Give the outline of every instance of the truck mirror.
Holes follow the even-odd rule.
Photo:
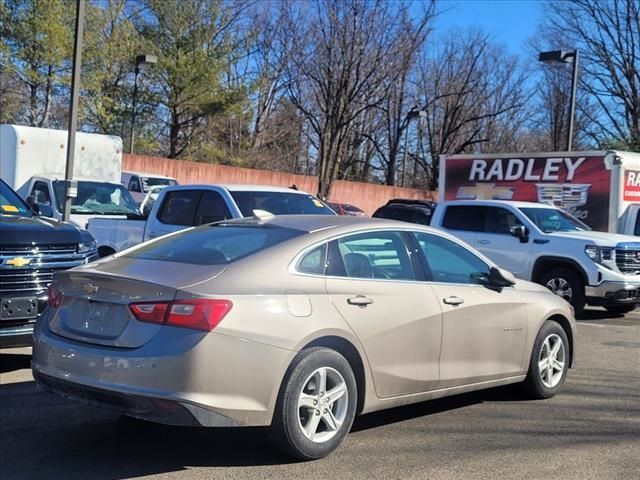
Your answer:
[[[40,203],[36,203],[35,205],[38,209],[40,213],[39,214],[39,215],[52,218],[54,217],[54,213],[52,207],[49,205]]]
[[[510,228],[510,234],[515,237],[519,239],[521,243],[527,243],[529,238],[529,233],[527,228],[523,225],[517,225]]]

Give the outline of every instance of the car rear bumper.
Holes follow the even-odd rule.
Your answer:
[[[585,292],[588,303],[592,305],[606,306],[627,305],[640,303],[640,282],[624,282],[606,281],[597,286],[585,286]]]
[[[176,327],[163,327],[153,339],[142,347],[133,349],[106,347],[66,339],[50,332],[44,322],[39,322],[35,330],[32,366],[34,377],[46,389],[66,397],[102,405],[131,416],[168,424],[214,426],[261,426],[270,424],[281,381],[294,352],[226,335],[198,332]]]

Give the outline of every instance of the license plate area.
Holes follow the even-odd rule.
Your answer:
[[[36,319],[38,314],[38,300],[34,297],[22,297],[18,298],[0,299],[0,320],[4,321],[23,320],[27,320]]]

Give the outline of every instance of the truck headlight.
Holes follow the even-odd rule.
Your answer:
[[[585,252],[587,256],[595,262],[604,266],[607,266],[602,262],[611,262],[613,259],[613,247],[603,247],[592,245],[587,245],[585,248]]]
[[[96,250],[97,249],[97,245],[95,241],[93,240],[87,240],[89,241],[84,241],[78,244],[78,248],[77,250],[79,254],[89,253]]]

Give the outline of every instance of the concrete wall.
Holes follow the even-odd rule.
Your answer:
[[[176,178],[180,184],[212,183],[231,184],[245,184],[283,186],[297,185],[298,189],[314,194],[317,192],[317,178],[309,176],[202,163],[180,160],[175,160],[158,157],[124,154],[123,170],[130,171],[161,174]],[[384,204],[391,198],[403,198],[437,200],[437,193],[432,191],[387,186],[357,182],[341,181],[334,181],[329,201],[334,201],[354,204],[370,215],[380,206]]]

